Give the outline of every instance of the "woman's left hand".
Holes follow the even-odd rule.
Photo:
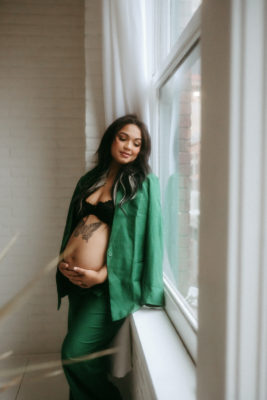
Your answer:
[[[74,284],[79,286],[83,288],[89,288],[105,281],[107,277],[107,268],[108,267],[104,266],[98,270],[94,270],[90,269],[90,270],[79,267],[74,267],[73,269],[77,274],[77,276],[75,276],[69,277],[69,280]]]

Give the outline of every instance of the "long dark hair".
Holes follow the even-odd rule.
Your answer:
[[[134,198],[139,188],[141,188],[142,184],[150,170],[148,162],[151,150],[151,142],[148,130],[145,124],[137,118],[136,114],[128,114],[117,119],[106,129],[96,152],[97,158],[97,164],[94,170],[94,182],[90,186],[90,187],[83,190],[80,200],[80,206],[83,199],[88,196],[100,187],[104,185],[112,160],[111,151],[111,146],[116,135],[126,124],[135,124],[141,130],[141,148],[136,159],[128,164],[122,165],[115,179],[112,189],[112,194],[114,205],[118,188],[121,187],[123,192],[123,196],[119,204],[121,207],[126,201]]]

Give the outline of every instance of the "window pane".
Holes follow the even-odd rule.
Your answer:
[[[164,268],[166,273],[186,300],[188,305],[195,316],[197,315],[198,273],[198,242],[199,220],[199,177],[200,155],[200,66],[199,47],[196,47],[173,75],[160,89],[160,177],[163,197],[162,202],[164,222],[165,250]]]
[[[171,22],[170,27],[171,25],[170,41],[172,46],[175,41],[180,35],[184,29],[194,13],[197,9],[201,3],[201,0],[171,0],[170,5],[170,16]]]

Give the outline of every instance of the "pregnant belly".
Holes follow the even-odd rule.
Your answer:
[[[100,220],[95,215],[90,215],[82,220],[75,229],[70,238],[64,251],[64,260],[69,263],[71,267],[78,266],[82,268],[98,270],[104,265],[106,264],[106,253],[109,239],[110,229],[108,225]]]

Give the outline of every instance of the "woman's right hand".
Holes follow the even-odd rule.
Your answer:
[[[79,267],[70,267],[69,263],[68,263],[63,260],[58,265],[60,272],[74,284],[83,288],[89,288],[93,286],[104,282],[107,278],[107,266],[105,265],[97,270],[90,270]]]
[[[58,264],[58,267],[60,271],[66,278],[71,279],[76,277],[79,276],[79,273],[74,271],[70,266],[69,263],[68,263],[63,260]]]

